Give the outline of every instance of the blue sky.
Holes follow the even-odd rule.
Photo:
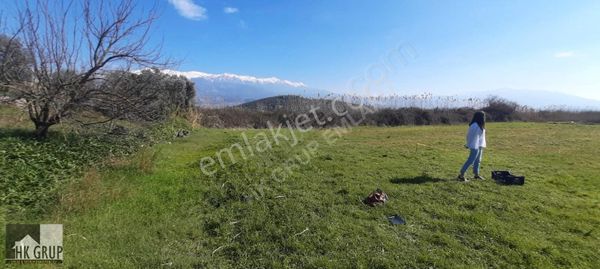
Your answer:
[[[510,88],[558,91],[600,100],[600,1],[593,0],[563,1],[416,1],[300,0],[296,1],[264,0],[219,1],[201,0],[158,0],[163,12],[153,36],[162,40],[165,54],[183,60],[178,69],[185,71],[195,70],[212,73],[231,73],[265,77],[275,76],[284,79],[303,82],[311,87],[345,92],[350,86],[350,81],[366,77],[377,77],[389,53],[400,46],[408,47],[416,53],[401,66],[385,72],[385,81],[371,84],[376,93],[411,93],[427,91],[436,94],[449,94]]]
[[[160,25],[165,36],[165,47],[175,56],[186,59],[180,67],[184,70],[198,70],[216,73],[227,72],[263,76],[273,76],[302,82],[313,87],[340,90],[348,90],[351,80],[362,77],[379,77],[369,73],[369,67],[385,64],[385,56],[398,46],[407,45],[416,51],[416,56],[405,62],[404,66],[385,72],[386,81],[372,87],[383,93],[401,93],[427,91],[440,94],[492,90],[501,88],[534,89],[566,92],[600,100],[600,1],[351,1],[347,0],[335,1],[209,1],[195,0],[192,2],[204,9],[203,18],[196,20],[181,16],[173,5],[167,5]],[[237,8],[235,13],[223,12],[226,7]]]

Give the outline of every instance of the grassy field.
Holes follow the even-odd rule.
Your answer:
[[[463,147],[466,126],[399,127],[391,128],[359,127],[338,136],[330,130],[296,133],[300,141],[295,147],[284,141],[263,152],[246,153],[246,161],[240,153],[235,155],[237,161],[209,176],[202,173],[199,164],[200,160],[236,143],[244,145],[243,132],[249,139],[249,144],[254,145],[261,130],[198,129],[189,137],[158,145],[131,158],[113,162],[107,169],[89,169],[81,180],[64,189],[59,201],[48,214],[37,218],[14,219],[9,216],[3,222],[64,223],[65,268],[405,268],[487,268],[491,267],[588,268],[598,267],[600,239],[600,126],[550,124],[508,123],[488,125],[488,149],[484,152],[482,170],[489,180],[460,183],[453,179],[468,153]],[[525,186],[501,186],[489,179],[489,172],[495,169],[508,169],[528,177]],[[389,194],[389,202],[385,206],[367,207],[360,201],[377,187]],[[407,225],[391,226],[386,217],[397,213],[406,219]]]

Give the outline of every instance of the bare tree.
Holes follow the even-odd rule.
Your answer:
[[[78,1],[52,0],[27,0],[19,6],[17,26],[13,36],[23,48],[29,61],[32,78],[25,80],[14,77],[5,78],[2,86],[7,87],[18,97],[26,99],[29,116],[35,126],[35,135],[39,138],[46,137],[50,127],[79,111],[89,109],[96,102],[100,102],[110,96],[113,101],[117,100],[132,102],[130,95],[118,96],[104,87],[100,86],[109,73],[126,74],[130,69],[152,66],[163,66],[167,64],[161,58],[158,47],[149,47],[149,34],[157,18],[156,7],[146,11],[139,7],[131,0],[122,0],[117,3],[105,1],[84,0]]]

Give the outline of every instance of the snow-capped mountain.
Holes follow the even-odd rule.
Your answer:
[[[186,71],[162,70],[162,72],[173,75],[182,75],[194,81],[196,88],[196,94],[198,102],[201,106],[212,106],[235,105],[263,98],[280,95],[299,95],[309,97],[317,97],[329,94],[329,92],[308,87],[304,83],[286,80],[274,77],[262,78],[251,76],[226,73],[220,74],[214,74],[197,71]]]
[[[287,80],[280,79],[275,77],[265,78],[259,78],[251,76],[226,73],[220,74],[213,74],[197,71],[180,71],[170,70],[166,69],[161,71],[165,73],[172,75],[181,75],[186,77],[190,79],[204,79],[208,80],[231,81],[235,81],[251,83],[268,84],[282,84],[287,86],[296,87],[306,87],[305,83],[299,82],[294,82]]]
[[[307,97],[332,97],[339,95],[328,91],[309,87],[303,83],[273,77],[261,78],[248,75],[241,75],[228,73],[214,74],[197,71],[162,70],[162,72],[173,75],[182,75],[195,82],[198,104],[202,106],[218,106],[235,105],[275,96],[284,95],[297,95]],[[497,89],[499,90],[473,92],[450,96],[446,96],[431,94],[412,95],[403,96],[401,92],[395,97],[400,102],[395,102],[393,97],[376,99],[372,105],[389,106],[421,106],[425,107],[446,106],[473,106],[482,105],[482,101],[491,96],[497,96],[537,109],[557,108],[570,109],[585,109],[600,110],[600,101],[557,92],[516,89]],[[479,100],[477,105],[469,100]],[[414,100],[410,98],[419,97]]]

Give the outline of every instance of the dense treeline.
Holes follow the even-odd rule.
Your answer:
[[[600,123],[600,111],[536,110],[521,106],[514,102],[495,97],[487,98],[482,108],[461,107],[457,108],[421,108],[415,107],[393,108],[376,108],[369,106],[359,108],[359,105],[324,99],[312,99],[295,96],[278,96],[248,103],[239,106],[222,108],[198,108],[201,124],[206,127],[223,128],[268,128],[268,122],[274,125],[284,124],[288,121],[292,122],[298,115],[307,114],[312,118],[332,119],[323,124],[311,123],[315,127],[323,127],[340,126],[345,117],[340,117],[341,112],[348,112],[353,119],[360,119],[360,125],[389,126],[412,125],[455,124],[469,122],[474,111],[481,110],[486,112],[489,121],[501,122],[510,121],[538,121],[545,122],[549,121],[564,122]],[[332,109],[333,105],[337,109]]]

